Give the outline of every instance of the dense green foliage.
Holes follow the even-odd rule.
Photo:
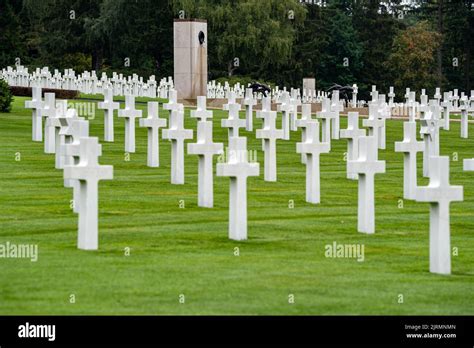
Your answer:
[[[173,75],[173,18],[204,18],[208,20],[209,79],[215,79],[237,75],[273,82],[283,86],[300,86],[302,78],[315,76],[318,88],[326,88],[333,84],[358,84],[361,97],[366,98],[371,85],[376,84],[382,91],[394,84],[399,88],[424,86],[430,92],[437,86],[447,89],[458,88],[467,92],[473,88],[472,54],[474,42],[474,11],[470,0],[413,0],[410,5],[401,5],[401,1],[347,0],[326,0],[326,6],[303,4],[296,0],[136,0],[0,0],[0,66],[14,65],[18,62],[32,67],[48,65],[52,68],[73,68],[80,72],[85,69],[108,72],[112,70],[129,74],[168,76]],[[414,42],[413,50],[423,55],[432,65],[422,64],[416,72],[413,67],[406,77],[404,69],[409,63],[401,53],[411,47],[402,48],[399,43],[411,35],[413,26],[422,37],[433,35],[434,42]],[[416,86],[401,86],[411,81],[417,81]]]
[[[13,100],[13,97],[8,85],[6,81],[2,79],[0,79],[0,112],[10,112],[11,108],[11,104]]]
[[[44,154],[42,143],[31,142],[31,111],[23,108],[26,98],[18,97],[10,114],[0,114],[0,243],[38,244],[39,256],[37,263],[26,259],[1,259],[0,315],[24,314],[102,314],[303,314],[474,315],[473,269],[474,257],[474,173],[462,171],[462,159],[472,157],[474,139],[460,139],[458,122],[453,122],[450,131],[441,131],[441,154],[458,158],[450,163],[450,183],[464,186],[464,201],[451,203],[451,246],[458,249],[458,254],[452,257],[452,276],[429,274],[429,204],[405,200],[401,205],[403,186],[403,154],[395,153],[393,142],[403,139],[403,121],[387,120],[387,150],[379,151],[379,158],[386,161],[387,173],[377,175],[375,181],[376,217],[376,234],[368,235],[357,232],[357,181],[346,179],[346,140],[333,140],[330,154],[321,154],[321,205],[305,203],[305,167],[295,149],[302,134],[293,131],[290,141],[277,141],[278,182],[263,181],[263,154],[260,140],[252,133],[240,130],[248,139],[248,149],[257,151],[261,174],[248,180],[248,241],[239,242],[228,240],[229,178],[215,177],[214,209],[197,207],[198,158],[194,155],[185,155],[186,184],[170,185],[170,142],[160,140],[160,168],[146,167],[147,130],[136,128],[136,151],[127,162],[124,153],[124,120],[115,117],[115,143],[102,143],[103,153],[100,163],[114,165],[114,179],[99,184],[99,251],[77,250],[77,215],[69,209],[72,190],[63,186],[63,172],[54,168],[54,155]],[[336,244],[363,244],[365,257],[363,263],[351,258],[325,258],[325,246]],[[225,111],[214,111],[214,141],[227,143],[227,129],[219,127]],[[103,111],[96,109],[96,117],[90,121],[90,134],[103,139]],[[186,108],[185,127],[196,131],[196,123]],[[427,179],[421,177],[422,163],[419,153],[419,185],[427,185]],[[178,303],[180,293],[186,296],[185,304]],[[288,295],[294,294],[295,304],[289,304]],[[261,128],[261,119],[255,119],[255,128]],[[168,112],[160,109],[160,117],[168,117]],[[342,117],[340,126],[346,128],[346,118]],[[75,304],[69,302],[71,293],[75,295]],[[400,293],[404,296],[404,303],[398,303]],[[146,104],[136,104],[142,110],[146,110]],[[125,256],[125,248],[130,248],[130,256]],[[184,208],[179,208],[180,200],[185,202]],[[234,255],[237,246],[241,256]]]

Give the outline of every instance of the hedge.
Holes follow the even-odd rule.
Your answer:
[[[56,98],[59,99],[65,99],[69,100],[71,99],[75,99],[79,97],[80,93],[81,92],[73,90],[55,89],[43,88],[42,91],[42,96],[44,96],[44,93],[55,93]],[[32,96],[32,87],[26,87],[10,86],[10,89],[13,95],[18,96]]]

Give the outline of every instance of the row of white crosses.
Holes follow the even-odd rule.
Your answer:
[[[347,177],[359,180],[358,231],[368,233],[374,233],[375,226],[374,197],[374,174],[385,172],[385,162],[377,160],[381,134],[376,122],[367,123],[370,133],[367,137],[364,130],[358,128],[358,113],[349,113],[348,129],[340,131],[340,137],[348,139]],[[229,216],[229,238],[238,240],[247,239],[247,195],[246,184],[248,176],[258,175],[260,166],[256,163],[248,163],[246,138],[239,137],[239,128],[249,125],[247,121],[239,118],[240,105],[235,102],[235,96],[230,95],[229,102],[223,108],[229,111],[229,119],[223,121],[221,126],[229,128],[229,162],[217,164],[217,175],[227,176],[231,178]],[[430,173],[430,189],[419,188],[416,184],[416,153],[421,151],[431,153],[426,147],[439,137],[439,106],[432,101],[428,106],[422,102],[422,125],[427,129],[421,132],[429,140],[424,143],[416,141],[416,124],[413,118],[404,125],[405,135],[404,141],[396,144],[396,151],[405,152],[404,187],[404,196],[409,199],[415,198],[420,201],[430,201],[437,191],[433,187],[441,186],[448,181],[439,170],[446,160],[435,155],[439,152],[439,141],[434,156],[429,156]],[[324,99],[323,109],[317,116],[323,120],[324,126],[323,137],[328,141],[319,142],[319,121],[311,119],[311,104],[302,105],[302,119],[293,118],[295,126],[302,128],[302,142],[297,144],[297,152],[302,154],[302,161],[307,165],[306,186],[306,201],[319,204],[320,198],[319,154],[329,152],[331,135],[330,127],[335,113],[339,111],[331,105],[329,99]],[[198,202],[200,206],[213,207],[212,156],[222,152],[222,144],[212,143],[212,122],[206,120],[212,117],[212,112],[206,110],[206,97],[199,97],[197,110],[192,111],[191,116],[198,119],[198,143],[188,144],[188,153],[199,155],[199,177]],[[170,102],[163,106],[170,111],[170,129],[164,131],[163,137],[172,140],[172,183],[184,183],[184,140],[192,138],[192,131],[183,129],[183,119],[184,109],[182,104],[177,103],[176,92],[170,92]],[[271,97],[263,98],[262,109],[256,116],[263,119],[263,128],[257,131],[257,138],[262,138],[265,154],[265,181],[276,181],[276,140],[284,138],[284,131],[276,128],[276,112],[271,110]],[[158,103],[148,103],[148,119],[142,119],[141,125],[149,128],[149,165],[157,155],[150,156],[154,149],[158,150],[158,128],[166,126],[166,120],[158,118]],[[432,246],[433,253],[431,270],[438,273],[446,273],[445,253],[438,242],[445,242],[445,225],[432,223],[432,240],[439,241]],[[373,91],[372,120],[379,120],[384,117],[379,117],[384,100]],[[47,120],[48,127],[58,128],[55,118],[62,119],[51,105],[50,97],[47,97],[46,114],[52,121]],[[134,108],[134,100],[129,99],[123,116],[134,119],[138,114]],[[459,199],[459,188],[452,196],[446,195],[448,202]],[[449,211],[443,202],[442,218],[449,217]],[[474,168],[474,160],[465,160],[465,168]],[[289,112],[294,112],[298,104],[295,98]],[[74,179],[78,177],[65,174],[65,178]],[[251,107],[255,104],[249,99],[246,104]],[[64,119],[75,117],[62,115]],[[245,115],[252,117],[251,111]],[[130,121],[126,127],[132,127]],[[52,139],[58,139],[55,134]]]
[[[163,78],[158,87],[154,75],[150,76],[147,81],[135,74],[127,78],[120,74],[113,72],[111,79],[104,72],[99,79],[95,71],[90,72],[86,71],[77,75],[73,69],[65,69],[63,74],[55,68],[54,73],[50,72],[48,67],[38,68],[30,74],[27,68],[20,65],[13,67],[8,67],[0,71],[0,77],[4,78],[10,86],[35,87],[71,90],[76,90],[88,94],[92,94],[103,93],[107,88],[112,88],[114,95],[125,95],[130,94],[134,96],[139,96],[155,98],[159,94],[166,97],[169,89],[172,89],[173,85],[171,77],[167,81]]]
[[[78,248],[86,250],[98,250],[98,181],[103,180],[109,180],[113,178],[113,167],[100,165],[97,158],[102,154],[101,147],[96,137],[89,137],[89,122],[78,117],[76,109],[68,109],[67,100],[55,101],[55,93],[45,93],[44,101],[41,100],[41,87],[33,87],[33,99],[25,103],[27,108],[33,108],[33,140],[40,141],[43,137],[40,117],[45,117],[45,153],[55,154],[55,168],[64,170],[64,186],[73,188],[73,211],[79,214],[78,233]]]
[[[417,141],[417,128],[414,113],[410,113],[410,120],[404,123],[404,137],[403,141],[395,143],[395,151],[404,153],[404,198],[418,201],[431,203],[430,212],[430,273],[451,274],[450,247],[450,221],[449,206],[452,201],[463,201],[463,186],[454,186],[449,184],[449,156],[439,156],[439,129],[444,123],[440,118],[439,91],[437,91],[438,98],[428,101],[426,95],[422,93],[420,106],[421,120],[421,133],[424,141]],[[418,152],[423,152],[423,175],[429,177],[429,185],[424,187],[417,186],[417,162],[416,157]],[[469,159],[465,162],[465,171],[469,166]]]

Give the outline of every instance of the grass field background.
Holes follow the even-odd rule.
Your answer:
[[[31,141],[31,111],[23,108],[26,98],[16,97],[10,114],[0,114],[0,243],[39,244],[39,258],[36,263],[26,259],[0,259],[0,314],[279,314],[474,314],[474,172],[462,172],[462,159],[474,157],[474,128],[471,124],[471,139],[460,139],[458,123],[452,122],[451,131],[441,131],[441,154],[451,156],[451,183],[464,186],[464,201],[451,204],[451,244],[458,249],[460,255],[452,257],[452,276],[429,274],[429,204],[404,200],[402,209],[398,207],[403,194],[403,155],[394,151],[394,142],[403,138],[401,121],[391,120],[387,122],[387,149],[379,152],[380,159],[386,160],[386,174],[376,175],[376,234],[368,235],[357,233],[357,182],[346,179],[344,153],[347,149],[346,139],[333,141],[331,153],[321,156],[321,205],[305,203],[305,168],[296,152],[296,143],[300,138],[300,132],[292,132],[290,141],[277,141],[278,183],[268,183],[263,180],[263,157],[260,140],[255,139],[255,133],[241,131],[241,135],[247,136],[249,150],[257,150],[261,175],[248,180],[248,241],[237,242],[227,239],[229,178],[215,177],[214,209],[197,207],[197,156],[185,155],[185,185],[170,185],[170,143],[160,139],[160,168],[147,168],[146,163],[146,129],[137,127],[137,152],[124,161],[124,120],[115,117],[115,143],[103,143],[101,163],[114,165],[114,181],[101,181],[99,191],[99,252],[77,250],[77,215],[70,210],[71,189],[63,187],[62,171],[54,169],[54,155],[43,154],[43,143]],[[341,244],[365,244],[365,260],[325,258],[325,246],[334,242]],[[214,111],[214,140],[227,144],[227,130],[220,127],[220,120],[227,115],[221,111]],[[103,138],[103,112],[96,109],[96,118],[91,121],[91,135]],[[185,126],[196,130],[196,120],[190,118],[186,108]],[[146,104],[137,104],[146,117]],[[185,295],[185,304],[179,302],[180,293]],[[340,128],[345,128],[347,120],[343,116]],[[169,114],[160,108],[160,115],[167,118]],[[179,208],[179,200],[184,200],[185,209]],[[292,305],[288,300],[290,293],[295,297]],[[130,248],[130,256],[125,256],[124,248]],[[262,122],[257,118],[254,125],[259,128]],[[294,209],[289,208],[289,200],[294,200]],[[21,161],[14,160],[17,153],[21,153]],[[71,294],[75,295],[75,304],[70,303]],[[241,256],[233,256],[236,246]],[[421,153],[418,162],[421,177]],[[419,179],[419,183],[425,185],[426,179]],[[404,302],[398,303],[400,293]]]

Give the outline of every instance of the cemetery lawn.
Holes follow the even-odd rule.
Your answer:
[[[354,314],[377,315],[474,315],[474,172],[462,172],[462,159],[474,157],[474,126],[470,125],[471,139],[460,139],[459,123],[452,122],[450,132],[441,130],[441,154],[451,156],[451,183],[464,186],[464,201],[451,204],[451,245],[458,252],[452,258],[452,276],[429,274],[429,204],[402,200],[403,178],[403,155],[394,151],[394,142],[403,139],[402,121],[390,120],[387,124],[387,150],[379,151],[379,157],[386,161],[387,173],[376,175],[376,234],[368,235],[357,233],[357,182],[346,179],[344,156],[347,145],[344,139],[332,141],[332,152],[321,156],[321,205],[305,203],[305,168],[295,150],[301,134],[293,131],[290,141],[277,142],[278,183],[264,182],[261,141],[247,131],[240,132],[249,138],[248,150],[257,150],[261,175],[248,180],[248,241],[237,242],[227,239],[229,178],[215,176],[215,208],[209,209],[197,207],[197,156],[185,155],[186,185],[170,185],[170,142],[160,140],[160,168],[147,168],[146,163],[146,129],[137,127],[137,152],[124,161],[124,121],[115,117],[115,143],[104,143],[100,163],[114,165],[114,180],[101,182],[99,186],[99,252],[77,250],[77,216],[69,209],[72,190],[63,187],[62,171],[54,169],[54,155],[43,154],[43,143],[31,141],[31,110],[24,109],[24,101],[31,98],[15,97],[12,113],[0,115],[0,243],[37,244],[39,249],[38,262],[27,259],[0,258],[0,315],[54,314],[75,315],[233,314],[312,315]],[[325,258],[325,245],[342,244],[363,244],[365,253],[363,263],[351,258]],[[214,110],[214,140],[227,143],[227,131],[219,126],[225,112]],[[103,140],[103,112],[96,109],[96,117],[91,122],[91,134]],[[196,129],[196,120],[190,118],[186,108],[186,128]],[[421,153],[419,159],[419,183],[426,186],[427,180],[421,179]],[[185,295],[185,304],[179,304],[179,294]],[[340,128],[345,128],[347,119],[343,116]],[[255,127],[260,129],[261,119],[255,119]],[[289,294],[294,295],[294,304],[289,303]],[[140,108],[146,110],[146,104],[136,104]],[[161,117],[169,116],[160,109]]]

